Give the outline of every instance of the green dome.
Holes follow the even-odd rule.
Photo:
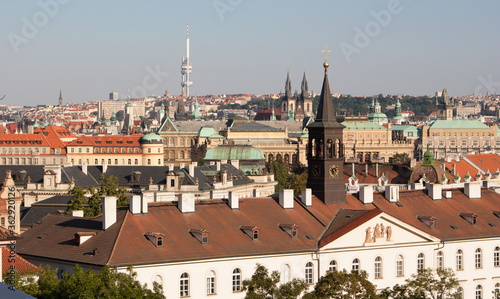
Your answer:
[[[427,150],[424,154],[424,158],[423,163],[425,165],[433,165],[433,155],[431,151],[430,150],[429,145],[427,146]]]
[[[153,142],[157,142],[162,143],[162,137],[155,133],[151,133],[144,135],[141,139],[141,141]]]
[[[216,147],[215,147],[208,150],[205,156],[205,160],[265,160],[264,153],[259,149],[250,145],[221,145]]]

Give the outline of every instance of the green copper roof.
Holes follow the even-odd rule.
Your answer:
[[[219,146],[212,148],[208,150],[205,156],[205,160],[265,160],[264,153],[259,149],[250,145],[219,145]]]
[[[341,124],[345,126],[345,130],[386,130],[386,128],[382,126],[372,122],[368,121],[345,121]]]
[[[478,120],[472,120],[459,119],[455,120],[437,120],[429,127],[432,129],[489,129],[489,127]]]
[[[215,135],[219,136],[214,128],[210,126],[204,126],[199,129],[197,136],[200,137],[211,137]]]
[[[368,118],[370,121],[374,121],[378,122],[379,121],[387,121],[387,117],[386,114],[382,113],[380,113],[374,112],[376,113],[372,113],[368,114]]]
[[[140,139],[147,141],[153,141],[153,140],[162,142],[162,136],[161,138],[158,134],[154,133],[150,133],[145,135]]]

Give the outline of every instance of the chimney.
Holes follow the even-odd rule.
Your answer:
[[[86,175],[88,174],[87,163],[85,162],[83,162],[82,167],[82,172]]]
[[[279,191],[279,204],[285,209],[293,209],[294,207],[294,197],[293,190],[291,189],[283,189]]]
[[[178,206],[179,210],[183,213],[194,213],[195,211],[195,205],[194,194],[192,193],[182,193],[178,195]]]
[[[222,162],[218,161],[216,163],[216,170],[219,171],[221,170],[221,163]]]
[[[452,197],[452,192],[450,191],[444,191],[446,192],[442,192],[444,193],[444,197],[447,199],[451,199]]]
[[[387,185],[385,188],[385,198],[391,203],[393,203],[398,202],[399,198],[399,188],[400,187],[396,186]]]
[[[312,206],[312,190],[311,188],[301,189],[301,199],[303,204],[308,207]]]
[[[130,196],[130,202],[129,206],[130,212],[134,215],[139,215],[141,212],[141,196],[139,195],[134,195]]]
[[[360,201],[364,204],[372,204],[373,202],[373,186],[371,185],[362,185],[364,186],[360,186],[359,197]]]
[[[185,167],[185,163],[180,163],[179,165],[180,169],[183,169]]]
[[[141,211],[143,215],[147,215],[148,213],[148,199],[145,195],[144,197],[144,192],[141,196]]]
[[[480,199],[481,197],[481,185],[477,182],[469,182],[464,184],[464,193],[471,199]]]
[[[75,217],[84,217],[84,211],[82,210],[72,210],[71,213],[72,216]]]
[[[442,198],[442,185],[440,184],[435,183],[433,184],[429,184],[428,187],[428,194],[434,201],[443,199]]]
[[[228,202],[229,206],[232,210],[239,210],[239,198],[238,194],[233,191],[229,191],[229,198]]]
[[[174,164],[169,164],[168,167],[168,171],[174,171]]]
[[[253,189],[253,197],[260,197],[260,190],[258,189]]]
[[[237,169],[239,169],[239,160],[231,160],[231,164]]]
[[[189,175],[192,177],[194,177],[194,170],[195,166],[192,162],[190,165],[189,163]]]
[[[103,230],[107,229],[116,222],[117,215],[116,204],[116,200],[117,200],[115,196],[104,196],[102,197],[103,205],[103,213],[102,218]]]
[[[107,172],[108,165],[106,160],[105,160],[103,165],[102,168],[103,174]]]

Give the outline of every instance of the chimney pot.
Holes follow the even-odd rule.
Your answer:
[[[442,198],[442,185],[440,184],[435,183],[433,184],[429,184],[428,187],[428,194],[434,201],[443,199]]]
[[[133,195],[131,196],[130,197],[130,201],[129,208],[130,206],[130,211],[133,215],[137,215],[141,213],[141,199],[139,195]]]
[[[229,206],[232,210],[239,210],[239,198],[238,194],[233,191],[230,191],[229,194],[229,198],[228,202]]]
[[[279,191],[279,204],[285,209],[293,209],[294,207],[294,200],[293,195],[294,197],[293,190],[291,189],[283,189]]]
[[[480,199],[481,197],[481,185],[478,183],[480,182],[468,182],[464,184],[464,193],[471,199]]]
[[[389,202],[394,203],[399,201],[399,187],[397,186],[393,186],[389,185],[385,187],[385,197]]]
[[[304,205],[308,207],[312,206],[312,189],[308,188],[306,188],[301,190],[301,199]]]
[[[359,198],[363,204],[372,204],[373,202],[373,186],[371,185],[364,185],[360,187]]]
[[[103,206],[103,213],[102,218],[103,230],[107,229],[116,222],[117,215],[116,204],[116,197],[114,196],[104,196],[103,198],[102,196]]]
[[[195,205],[194,194],[190,193],[182,193],[178,195],[178,206],[179,210],[183,213],[194,213],[195,211]]]

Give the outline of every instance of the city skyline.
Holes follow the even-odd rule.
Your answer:
[[[217,0],[209,2],[195,1],[170,4],[161,2],[131,3],[90,1],[83,3],[72,1],[43,0],[38,2],[2,3],[0,8],[10,13],[0,20],[2,40],[0,44],[2,63],[0,98],[5,94],[2,104],[15,105],[57,104],[60,89],[65,103],[107,99],[109,92],[118,91],[121,98],[163,94],[166,90],[175,95],[181,95],[181,62],[185,53],[186,23],[190,28],[192,79],[191,95],[246,93],[257,94],[277,93],[284,91],[286,72],[290,71],[292,91],[299,90],[302,76],[305,70],[311,91],[320,92],[325,44],[331,52],[328,56],[332,92],[351,95],[396,94],[431,95],[445,87],[452,96],[493,93],[500,91],[500,60],[497,56],[500,40],[494,29],[500,24],[494,13],[500,8],[500,2],[484,1],[480,5],[463,1],[448,1],[436,3],[429,1],[389,1],[345,3],[323,1],[314,5],[297,1],[279,2]]]

